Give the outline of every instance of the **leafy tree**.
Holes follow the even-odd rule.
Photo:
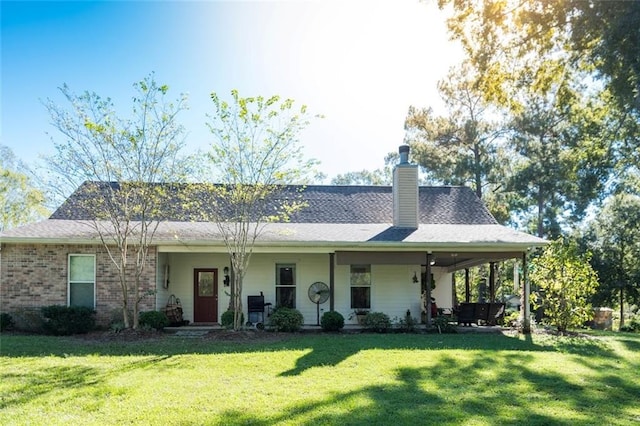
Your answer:
[[[47,159],[48,166],[54,175],[50,188],[63,198],[79,186],[84,193],[80,205],[70,206],[79,212],[85,212],[85,223],[96,232],[117,271],[121,292],[124,327],[138,328],[139,303],[148,294],[141,289],[146,283],[141,281],[147,262],[147,256],[159,223],[158,212],[163,203],[167,186],[158,183],[181,181],[188,166],[178,154],[183,145],[183,128],[177,121],[178,114],[185,109],[186,97],[180,96],[175,103],[167,100],[168,86],[158,84],[151,75],[134,85],[136,93],[134,97],[131,118],[119,117],[111,100],[89,92],[77,96],[65,85],[60,89],[68,104],[67,109],[49,100],[46,105],[54,126],[62,135],[63,142],[55,143],[56,153]],[[133,310],[133,323],[129,317],[129,310]]]
[[[576,1],[554,0],[535,0],[522,2],[517,0],[439,0],[439,7],[453,6],[453,13],[448,22],[449,32],[454,39],[460,41],[467,56],[474,66],[482,74],[482,86],[489,97],[504,104],[510,103],[508,87],[521,82],[524,77],[530,78],[530,83],[540,89],[550,84],[561,80],[567,69],[579,69],[589,72],[594,79],[600,79],[613,95],[622,110],[640,110],[640,47],[637,30],[640,23],[640,3],[632,1],[608,0]]]
[[[512,126],[511,145],[516,154],[508,188],[519,196],[514,206],[521,214],[523,219],[534,225],[529,227],[541,237],[546,235],[554,238],[562,233],[562,223],[571,224],[583,218],[588,205],[602,196],[603,188],[612,169],[611,143],[606,104],[595,99],[584,99],[580,94],[580,86],[572,87],[567,81],[554,87],[546,94],[523,90],[528,99],[522,112],[514,115]]]
[[[384,168],[379,168],[372,171],[365,170],[352,172],[348,172],[344,174],[340,174],[333,178],[331,182],[334,185],[383,185],[388,186],[392,184],[393,169],[399,160],[399,155],[398,151],[393,151],[384,156]]]
[[[571,27],[572,56],[574,60],[583,60],[596,71],[596,75],[604,80],[608,88],[614,96],[621,110],[633,112],[637,119],[640,112],[640,46],[638,32],[640,21],[640,3],[636,1],[610,0],[559,2],[559,7],[566,7],[568,20],[565,24]]]
[[[0,232],[19,225],[37,220],[46,216],[48,212],[44,206],[45,198],[43,192],[34,186],[30,177],[30,173],[26,167],[18,161],[13,153],[8,147],[0,145]]]
[[[214,91],[211,96],[214,106],[214,114],[210,117],[209,128],[215,139],[209,156],[214,184],[209,185],[210,200],[196,200],[214,207],[200,211],[210,211],[210,217],[202,218],[214,222],[230,256],[232,271],[230,310],[234,311],[234,330],[241,329],[243,280],[249,264],[255,243],[269,222],[285,221],[294,213],[304,207],[300,194],[295,192],[289,184],[304,184],[314,177],[316,161],[304,157],[298,136],[310,123],[311,117],[307,112],[306,106],[297,107],[291,99],[282,100],[279,96],[265,97],[242,97],[234,89],[231,93],[232,102],[223,101]]]
[[[405,141],[412,146],[412,156],[426,174],[428,180],[449,185],[469,185],[484,202],[497,220],[502,223],[510,221],[510,209],[512,194],[506,193],[505,174],[509,172],[510,157],[506,151],[504,136],[505,128],[501,122],[498,110],[486,102],[478,84],[479,78],[469,63],[465,62],[460,66],[452,69],[447,78],[439,82],[438,88],[447,108],[447,115],[439,116],[435,115],[432,109],[410,107],[405,123]]]
[[[601,284],[600,290],[593,299],[599,303],[615,303],[616,295],[620,306],[621,322],[620,327],[624,326],[624,301],[636,304],[640,302],[640,197],[636,194],[619,194],[614,196],[609,200],[593,222],[589,234],[590,245],[594,252],[594,256],[592,260],[594,267],[599,273]]]
[[[570,328],[579,326],[592,317],[593,313],[589,302],[591,297],[597,289],[597,274],[589,264],[590,254],[581,254],[575,240],[569,241],[559,238],[548,245],[540,256],[532,260],[531,265],[530,280],[540,290],[536,298],[542,301],[545,314],[551,324],[557,328],[560,333],[565,332]]]
[[[618,120],[615,126],[615,134],[613,131],[611,137],[613,144],[615,175],[617,179],[612,182],[615,186],[617,191],[628,191],[628,188],[640,194],[640,115],[627,114],[623,112],[617,112]]]
[[[390,185],[391,181],[391,173],[387,167],[383,170],[379,169],[372,171],[363,170],[358,172],[349,172],[342,174],[340,174],[333,178],[331,182],[332,185],[370,185],[374,186],[385,185]]]
[[[434,180],[447,184],[460,185],[470,184],[479,198],[483,198],[483,188],[495,182],[499,164],[498,156],[499,148],[498,143],[501,132],[500,124],[490,121],[490,117],[497,113],[484,101],[482,93],[477,90],[477,77],[468,64],[452,69],[446,79],[439,82],[438,88],[447,108],[447,116],[435,116],[431,108],[418,109],[411,106],[405,122],[405,141],[411,145],[413,157]]]
[[[506,107],[517,115],[523,114],[530,102],[530,92],[545,98],[562,92],[558,87],[571,88],[564,94],[582,93],[584,98],[605,104],[606,108],[598,107],[600,114],[605,113],[607,134],[604,140],[614,141],[610,155],[615,154],[619,174],[640,161],[639,125],[640,121],[640,46],[637,29],[640,24],[640,2],[600,0],[583,1],[547,0],[518,1],[513,0],[439,0],[440,7],[453,6],[453,12],[448,24],[451,37],[461,42],[469,63],[478,73],[478,88],[487,101]],[[570,104],[577,105],[573,96],[558,96],[555,107],[561,109]],[[578,87],[577,82],[586,82],[585,87]],[[587,146],[583,153],[591,152]],[[589,169],[582,168],[582,173]]]

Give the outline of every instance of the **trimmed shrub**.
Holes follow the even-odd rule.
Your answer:
[[[456,326],[450,323],[448,318],[444,316],[438,316],[432,319],[432,331],[436,331],[439,333],[456,333],[457,329]]]
[[[146,311],[144,312],[140,312],[139,317],[139,324],[141,327],[145,327],[158,330],[161,330],[165,327],[169,326],[170,322],[164,312],[158,311]]]
[[[82,334],[91,331],[95,328],[95,311],[87,307],[69,306],[54,305],[40,308],[45,319],[43,326],[44,331],[49,334],[60,335]]]
[[[1,313],[0,316],[0,331],[4,331],[12,328],[14,324],[14,323],[13,319],[11,315],[7,313]]]
[[[338,312],[334,311],[330,311],[324,313],[321,318],[321,326],[324,331],[337,331],[341,330],[344,326],[344,319],[343,315]]]
[[[410,310],[408,309],[404,317],[398,320],[398,329],[403,332],[415,332],[418,324],[418,320],[411,316]]]
[[[41,309],[36,307],[21,307],[12,312],[12,319],[14,323],[13,327],[17,330],[33,333],[42,333],[43,331],[44,318]]]
[[[620,328],[620,331],[627,332],[640,332],[640,313],[637,313],[637,314],[629,319],[625,324],[625,325]]]
[[[233,328],[234,316],[234,310],[226,310],[221,316],[221,326],[222,326],[228,329]],[[241,313],[240,318],[240,323],[243,324],[244,322],[244,317],[243,313]]]
[[[369,312],[366,316],[364,320],[364,328],[370,331],[373,331],[379,333],[385,333],[391,326],[391,321],[388,315],[384,313],[380,312]]]
[[[513,328],[517,327],[517,326],[519,319],[520,313],[517,311],[507,311],[502,320],[502,324],[507,327],[511,327]]]
[[[302,327],[304,318],[300,311],[285,307],[280,307],[273,312],[269,319],[270,324],[276,331],[291,332],[299,331]]]

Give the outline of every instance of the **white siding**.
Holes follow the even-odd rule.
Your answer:
[[[418,210],[418,169],[416,165],[405,164],[396,166],[393,173],[393,225],[399,227],[418,228],[419,217]]]
[[[248,318],[246,302],[249,295],[259,295],[262,290],[266,302],[275,305],[275,264],[296,264],[296,308],[304,315],[304,324],[316,324],[316,305],[309,300],[307,291],[312,282],[321,281],[329,285],[329,254],[260,254],[253,255],[244,280],[243,297],[244,318]],[[228,256],[222,253],[168,253],[166,259],[170,265],[170,283],[168,289],[164,289],[159,281],[156,298],[159,309],[163,308],[169,296],[173,294],[181,300],[185,319],[193,322],[193,268],[218,268],[218,316],[227,309],[229,303],[228,288],[223,286],[223,268],[229,265]],[[371,265],[371,311],[384,312],[393,319],[403,318],[408,308],[414,318],[419,319],[421,298],[420,284],[411,282],[415,270],[420,275],[420,266],[394,265]],[[350,306],[350,265],[335,265],[334,308],[345,317],[345,322],[355,324],[357,319],[348,320],[352,310]],[[439,307],[451,307],[451,275],[438,268],[432,268],[436,285],[433,294]],[[320,315],[329,310],[330,301],[320,305]],[[157,263],[164,264],[164,258]]]
[[[412,318],[421,319],[421,287],[419,283],[413,283],[414,270],[420,276],[420,266],[372,265],[371,270],[372,277],[371,302],[371,311],[386,313],[393,320],[398,320],[405,316],[407,309],[411,311]],[[351,321],[347,320],[353,310],[350,307],[350,285],[349,276],[350,270],[349,266],[341,266],[336,268],[336,281],[335,304],[336,310],[343,314],[347,323],[357,323],[355,316]],[[442,308],[452,308],[451,275],[440,268],[432,268],[436,285],[432,292],[438,306]]]
[[[227,309],[229,301],[229,297],[225,295],[225,291],[229,288],[223,286],[223,268],[229,265],[228,255],[219,253],[168,253],[168,262],[170,266],[170,283],[168,289],[164,289],[161,285],[158,288],[158,293],[156,298],[158,305],[158,309],[162,309],[166,304],[168,297],[173,294],[180,299],[183,309],[183,318],[193,323],[193,303],[194,293],[193,288],[194,268],[218,268],[218,317]]]
[[[296,308],[304,315],[304,324],[316,324],[316,304],[310,301],[307,294],[308,288],[313,282],[320,281],[329,285],[329,255],[325,254],[254,254],[245,277],[243,293],[243,304],[246,304],[246,296],[251,295],[259,295],[261,290],[264,294],[266,303],[272,303],[272,307],[275,307],[275,284],[276,264],[296,264]],[[325,310],[329,310],[329,300],[320,306],[321,310],[320,316]],[[246,315],[246,305],[244,309]]]

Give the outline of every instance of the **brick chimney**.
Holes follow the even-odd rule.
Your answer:
[[[393,171],[393,225],[397,227],[408,228],[417,228],[419,221],[418,184],[418,166],[414,164],[409,163],[409,155],[410,147],[402,144],[399,148],[400,162],[395,167]]]

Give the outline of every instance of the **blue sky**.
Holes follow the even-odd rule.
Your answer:
[[[312,124],[302,136],[306,154],[321,161],[320,169],[330,178],[339,173],[383,167],[384,155],[397,149],[404,136],[403,123],[409,105],[439,106],[436,83],[459,58],[456,47],[447,41],[443,16],[432,1],[397,0],[383,1],[117,1],[103,2],[1,1],[1,114],[0,143],[11,148],[18,158],[28,163],[52,152],[52,139],[59,140],[60,136],[51,125],[42,101],[48,99],[64,103],[57,88],[66,83],[76,93],[88,90],[113,99],[119,109],[128,111],[134,84],[154,71],[157,82],[169,85],[175,99],[180,92],[188,93],[190,109],[183,114],[181,120],[188,130],[187,143],[190,150],[205,149],[212,139],[205,125],[207,113],[213,111],[209,95],[214,91],[226,98],[234,87],[244,96],[278,94],[308,105],[311,112],[323,114],[325,118]]]

